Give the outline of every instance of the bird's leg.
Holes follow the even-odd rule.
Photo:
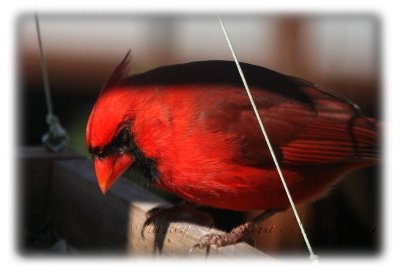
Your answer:
[[[197,208],[201,206],[195,204],[183,201],[173,206],[160,206],[152,209],[145,214],[147,218],[143,226],[141,232],[143,238],[144,236],[144,231],[147,226],[156,224],[157,221],[163,221],[167,222],[176,221],[181,221],[197,223],[198,224],[211,226],[213,223],[213,219],[206,212],[200,211]]]
[[[232,229],[229,233],[221,234],[210,234],[206,235],[201,238],[199,243],[193,246],[190,252],[195,248],[199,248],[201,249],[205,248],[209,248],[210,246],[223,247],[236,244],[244,240],[246,237],[254,227],[276,213],[278,210],[272,209],[274,210],[269,210],[262,213],[256,217],[249,221]]]

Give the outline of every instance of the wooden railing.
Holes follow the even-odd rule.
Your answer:
[[[187,256],[192,246],[198,242],[201,237],[210,232],[220,232],[216,229],[189,222],[158,222],[143,229],[143,225],[146,219],[146,213],[157,206],[170,204],[165,200],[146,189],[122,178],[115,184],[106,195],[102,195],[98,187],[92,163],[71,150],[67,150],[59,154],[50,153],[41,147],[29,147],[19,149],[19,157],[21,165],[20,184],[17,189],[22,205],[18,205],[21,211],[21,251],[26,252],[35,252],[35,248],[29,245],[26,238],[26,233],[33,233],[45,224],[60,237],[74,248],[73,252],[84,253],[117,253],[139,255],[154,255],[169,256],[174,255]],[[244,242],[236,245],[220,248],[211,248],[209,256],[217,256],[235,257],[244,256],[267,256]],[[191,255],[200,256],[206,256],[206,250],[195,249]]]

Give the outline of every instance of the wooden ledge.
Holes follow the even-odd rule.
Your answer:
[[[21,148],[19,152],[21,158],[26,162],[49,159],[53,161],[51,172],[50,184],[47,196],[41,196],[47,198],[47,216],[51,221],[53,229],[79,252],[115,254],[119,253],[146,256],[158,255],[165,256],[186,256],[192,246],[198,242],[201,237],[211,232],[220,232],[215,229],[188,222],[157,222],[156,226],[151,225],[145,228],[142,235],[142,226],[146,219],[146,213],[157,206],[170,204],[162,198],[124,178],[120,178],[106,195],[102,195],[98,187],[92,163],[70,150],[63,154],[49,154],[43,149]],[[210,256],[239,257],[261,256],[268,259],[268,256],[245,243],[216,249],[211,247]],[[37,181],[27,174],[23,183],[30,183],[30,187]],[[194,249],[192,256],[205,256],[205,250]],[[37,163],[32,163],[37,168],[43,167]]]

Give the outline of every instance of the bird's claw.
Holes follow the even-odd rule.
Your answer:
[[[202,249],[206,248],[206,257],[208,257],[210,252],[211,246],[213,245],[217,247],[217,248],[221,246],[219,243],[215,243],[216,239],[217,240],[224,236],[223,235],[212,233],[211,234],[207,234],[201,237],[198,243],[197,243],[191,247],[188,253],[188,255],[191,255],[194,250],[197,249]]]
[[[195,248],[202,249],[207,248],[208,254],[211,246],[219,247],[223,247],[233,245],[246,239],[250,227],[255,224],[252,222],[246,222],[246,223],[235,228],[231,232],[222,234],[214,233],[207,234],[201,237],[198,243],[196,244],[190,249],[189,253],[190,255]]]
[[[200,246],[201,249],[212,246],[221,247],[228,245],[228,244],[225,243],[227,236],[228,238],[229,233],[225,234],[210,233],[210,234],[205,235],[202,237],[201,238],[199,242]]]
[[[206,258],[208,257],[210,252],[210,247],[212,246],[208,245],[208,246],[204,244],[202,240],[203,240],[204,237],[208,237],[210,235],[206,235],[201,238],[200,239],[199,243],[197,243],[190,248],[188,254],[189,255],[191,255],[193,251],[193,250],[198,249],[202,249],[206,248]]]
[[[191,255],[194,249],[195,250],[197,248],[201,249],[200,248],[200,244],[198,243],[194,245],[189,249],[188,255]]]

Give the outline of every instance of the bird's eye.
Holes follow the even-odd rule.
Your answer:
[[[130,140],[130,132],[129,128],[125,127],[119,132],[115,140],[120,145],[125,145],[129,144]]]
[[[105,153],[104,152],[100,152],[95,154],[94,154],[97,158],[101,160],[105,157]]]
[[[97,158],[101,160],[102,159],[106,156],[106,153],[103,151],[105,150],[98,147],[94,147],[96,148],[89,148],[89,152],[93,155],[92,156]]]

